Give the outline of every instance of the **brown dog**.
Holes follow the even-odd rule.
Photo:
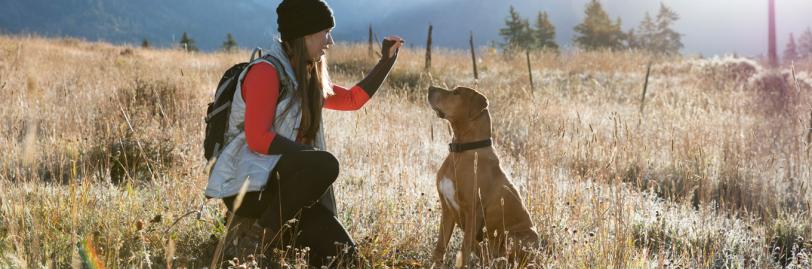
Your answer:
[[[434,266],[442,266],[446,248],[456,224],[460,225],[464,232],[462,248],[462,261],[464,266],[468,266],[471,252],[475,251],[482,258],[483,263],[488,263],[490,258],[505,257],[509,251],[509,261],[524,264],[529,257],[526,251],[528,247],[538,247],[538,235],[520,196],[501,168],[497,154],[491,144],[491,121],[486,97],[471,88],[459,87],[451,91],[435,87],[429,87],[428,102],[437,115],[449,122],[453,131],[453,137],[449,153],[438,172],[436,180],[442,206],[442,217],[437,244],[433,254]],[[487,238],[487,248],[474,248]]]

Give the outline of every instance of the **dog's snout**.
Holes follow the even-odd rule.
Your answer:
[[[445,113],[437,106],[436,102],[437,102],[440,95],[444,90],[441,88],[430,86],[428,90],[427,99],[429,105],[436,113],[439,118],[445,118]]]
[[[442,90],[441,88],[433,87],[435,86],[430,86],[428,90],[427,98],[429,103],[433,103],[436,97]]]
[[[440,89],[436,87],[430,86],[428,90],[428,95],[429,97],[433,96],[438,93],[441,89]]]

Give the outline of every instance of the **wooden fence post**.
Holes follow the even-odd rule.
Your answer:
[[[809,130],[808,128],[807,133],[807,144],[808,144],[812,143],[812,112],[810,112]]]
[[[374,56],[373,49],[373,32],[372,27],[370,22],[369,26],[368,37],[368,53],[370,58],[372,58]]]
[[[431,55],[432,35],[433,26],[430,24],[428,29],[428,33],[426,49],[425,68],[426,71],[430,71],[431,67]]]
[[[530,61],[529,50],[526,50],[526,55],[527,65],[529,77],[531,91],[534,91],[533,77],[532,72],[531,65]]]
[[[648,85],[651,68],[652,62],[649,62],[647,69],[646,75],[645,77],[644,86],[641,98],[640,110],[640,114],[643,114],[645,101],[645,98],[647,90],[647,85]]]
[[[472,62],[473,66],[473,72],[475,80],[478,80],[478,74],[476,58],[474,45],[473,38],[473,33],[471,30],[469,42],[471,51]]]

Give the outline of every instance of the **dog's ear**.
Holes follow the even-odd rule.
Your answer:
[[[488,102],[487,98],[483,95],[473,90],[469,102],[469,118],[473,119],[480,115],[484,111],[488,108]]]
[[[449,91],[441,87],[433,86],[435,85],[430,85],[429,88],[429,90],[436,90]]]

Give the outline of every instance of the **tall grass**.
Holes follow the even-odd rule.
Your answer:
[[[532,53],[535,92],[527,83],[525,58],[482,48],[479,54],[480,80],[474,81],[467,52],[442,49],[434,53],[430,73],[423,72],[423,51],[404,49],[384,88],[358,112],[325,112],[328,148],[341,160],[341,173],[335,186],[340,218],[355,239],[369,267],[427,267],[439,226],[439,205],[434,178],[451,136],[446,125],[425,105],[425,92],[429,84],[474,86],[488,96],[494,121],[494,136],[502,164],[523,196],[544,243],[535,264],[544,267],[751,267],[809,266],[810,228],[810,152],[807,135],[810,124],[809,63],[796,63],[798,88],[788,76],[766,70],[756,62],[733,59],[662,58],[637,52]],[[247,60],[248,52],[204,54],[122,47],[70,39],[45,39],[33,37],[0,37],[0,138],[0,150],[6,153],[0,164],[0,267],[82,267],[81,246],[91,245],[99,262],[109,267],[208,267],[225,227],[222,202],[205,200],[202,193],[207,175],[201,148],[204,109],[222,72],[232,64]],[[339,44],[329,53],[333,82],[347,86],[357,83],[376,60],[368,58],[365,45]],[[643,115],[638,109],[647,63],[654,62]],[[462,234],[456,232],[446,262],[451,265]]]

